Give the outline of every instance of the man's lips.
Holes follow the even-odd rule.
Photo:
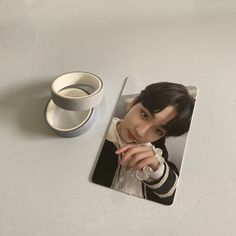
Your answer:
[[[136,137],[132,135],[132,134],[128,129],[128,138],[131,140],[136,140]]]

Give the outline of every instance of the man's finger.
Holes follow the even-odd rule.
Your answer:
[[[144,146],[139,146],[131,148],[125,152],[121,160],[120,159],[120,164],[123,164],[129,160],[130,158],[135,156],[140,153],[147,153],[145,152],[149,153],[149,155],[153,154],[151,152],[151,150],[149,150]]]
[[[129,158],[129,161],[127,165],[127,166],[132,168],[134,166],[139,162],[142,161],[142,160],[150,157],[150,153],[148,152],[140,152],[142,153],[138,153],[134,155],[130,160]]]
[[[122,153],[126,151],[134,146],[133,144],[129,144],[127,145],[122,147],[118,149],[117,149],[115,153],[118,154]]]

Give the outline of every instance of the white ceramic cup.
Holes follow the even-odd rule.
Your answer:
[[[54,79],[51,88],[52,99],[56,105],[67,110],[74,110],[72,111],[81,110],[85,110],[90,109],[98,105],[101,101],[103,97],[103,84],[101,79],[97,76],[93,74],[86,72],[71,72],[62,75]],[[87,93],[87,95],[83,94],[84,95],[68,94],[63,93],[64,89],[65,90],[69,88],[79,88],[85,90]]]
[[[80,135],[84,133],[89,129],[92,124],[94,120],[95,114],[95,109],[93,108],[85,110],[81,110],[75,111],[66,110],[56,105],[52,99],[50,99],[46,106],[45,113],[45,117],[48,124],[55,132],[61,136],[66,137],[74,137]],[[89,94],[87,92],[81,89],[77,88],[68,88],[61,91],[61,95],[64,96],[76,96],[81,97],[86,96]]]

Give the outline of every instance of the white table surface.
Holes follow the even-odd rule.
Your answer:
[[[185,235],[235,235],[236,229],[235,203],[236,195],[236,127],[235,123],[236,107],[236,1],[200,0],[196,1],[158,0],[143,1],[127,0],[114,1],[110,0],[91,1],[71,0],[0,0],[0,70],[1,74],[0,99],[0,236],[23,236],[126,235]],[[184,161],[174,205],[169,207],[127,195],[93,184],[89,180],[104,134],[126,76],[176,82],[198,86],[199,96],[184,156]],[[63,73],[76,70],[89,71],[101,77],[105,85],[105,96],[103,102],[99,107],[99,115],[97,121],[87,133],[80,137],[67,139],[56,136],[47,126],[43,118],[44,107],[50,96],[50,83],[54,77]]]

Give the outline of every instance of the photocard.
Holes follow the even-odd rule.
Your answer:
[[[177,82],[138,80],[132,78],[128,78],[117,104],[113,115],[108,127],[102,147],[92,175],[92,182],[130,195],[149,200],[166,205],[171,205],[173,202],[177,186],[187,136],[189,132],[197,94],[197,87],[190,85],[184,85]]]

